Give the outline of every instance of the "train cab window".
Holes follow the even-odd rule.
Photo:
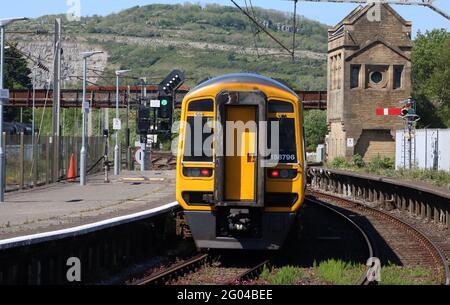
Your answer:
[[[213,129],[211,125],[213,123],[212,118],[200,116],[188,116],[186,124],[184,147],[183,161],[188,162],[213,162],[213,150],[212,145]]]
[[[295,118],[275,118],[269,120],[268,137],[268,147],[273,151],[279,151],[275,154],[270,154],[270,160],[274,162],[283,163],[297,163],[296,135],[295,130]],[[279,145],[278,149],[272,146],[271,139],[272,135],[275,131],[274,126],[271,122],[278,121],[279,123],[278,137],[279,141]]]
[[[197,112],[213,112],[214,110],[214,105],[213,100],[209,99],[205,100],[201,100],[193,101],[190,102],[188,107],[188,111]]]
[[[294,113],[294,108],[292,104],[288,102],[280,101],[272,100],[274,101],[269,101],[268,106],[268,112],[271,113]]]

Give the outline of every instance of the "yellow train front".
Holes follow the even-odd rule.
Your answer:
[[[176,192],[178,201],[183,208],[194,239],[198,248],[241,249],[260,249],[277,250],[282,246],[293,223],[297,212],[303,203],[305,186],[305,157],[303,129],[303,108],[298,96],[290,88],[275,80],[256,74],[241,73],[226,75],[214,78],[202,83],[190,91],[183,100],[178,147]]]

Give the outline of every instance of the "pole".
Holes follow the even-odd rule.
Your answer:
[[[87,61],[87,57],[84,57],[83,62],[83,96],[82,101],[83,99],[82,106],[82,146],[80,154],[80,185],[85,187],[86,183],[86,159],[87,155],[86,146],[86,117],[85,113],[87,109],[85,107],[86,99],[86,95]]]
[[[34,166],[38,166],[35,163],[36,158],[35,157],[35,104],[36,84],[36,74],[37,66],[35,66],[33,70],[33,84],[32,103],[32,130],[31,134],[32,148],[32,167]]]
[[[293,26],[293,39],[292,56],[292,60],[295,61],[295,51],[296,47],[295,45],[296,41],[297,23],[297,4],[298,0],[294,0],[294,9]]]
[[[125,131],[126,129],[126,135],[125,139],[126,143],[126,151],[127,169],[129,170],[131,169],[130,162],[131,157],[130,154],[130,139],[129,120],[129,113],[130,107],[129,103],[130,97],[130,87],[128,84],[127,89],[127,99],[126,118],[126,126]]]
[[[54,40],[54,60],[53,83],[53,90],[52,125],[53,149],[53,181],[56,182],[59,180],[60,176],[60,111],[61,82],[61,78],[60,76],[61,70],[61,19],[57,18],[54,25],[55,29]]]
[[[141,148],[142,152],[141,157],[142,157],[141,168],[141,172],[145,172],[146,168],[146,155],[147,133],[145,136],[146,138],[144,139],[143,140],[141,136]],[[142,97],[144,101],[144,104],[146,104],[145,98],[146,96],[146,83],[144,79],[142,81]]]
[[[4,182],[5,174],[4,175],[5,168],[5,157],[3,147],[3,101],[0,104],[0,202],[4,202],[5,180]],[[3,25],[0,29],[0,89],[3,89],[4,83],[3,85],[4,77],[4,48],[4,28]]]
[[[60,75],[61,69],[61,19],[57,18],[55,21],[54,52],[54,72],[53,87],[54,91],[53,98],[53,123],[52,127],[53,131],[53,136],[60,136],[60,105],[61,85],[60,87],[61,79]]]
[[[114,176],[118,176],[120,172],[120,162],[119,141],[119,131],[117,128],[115,131],[115,138],[114,159]],[[116,79],[116,121],[120,120],[119,119],[119,74],[117,74]]]

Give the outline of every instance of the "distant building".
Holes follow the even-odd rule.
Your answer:
[[[327,159],[331,160],[338,156],[342,156],[351,159],[354,154],[360,154],[367,161],[378,155],[391,157],[395,157],[395,138],[396,130],[402,128],[402,120],[394,116],[376,116],[376,108],[397,108],[401,106],[398,102],[410,98],[411,88],[411,22],[405,20],[388,5],[374,3],[364,7],[360,6],[353,11],[337,25],[329,30],[328,53],[328,91],[327,112],[329,131],[326,142],[327,146]]]

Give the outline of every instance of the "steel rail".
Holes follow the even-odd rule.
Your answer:
[[[265,267],[269,267],[271,264],[271,259],[268,259],[258,264],[254,267],[250,269],[245,271],[235,278],[235,279],[228,283],[228,285],[237,285],[243,282],[255,279],[260,275],[264,268]]]
[[[131,283],[131,285],[135,285],[139,286],[148,285],[163,284],[172,279],[175,279],[185,274],[189,273],[197,268],[202,264],[205,263],[208,257],[208,254],[199,254],[185,261],[175,264],[164,270],[138,280]]]
[[[355,228],[359,232],[366,244],[368,250],[368,254],[369,254],[368,258],[374,257],[378,255],[376,246],[374,242],[362,227],[345,214],[341,212],[331,205],[311,198],[306,198],[305,200],[309,201],[338,215],[343,218]],[[368,276],[371,266],[367,266],[367,267],[364,273],[357,282],[357,285],[368,285],[372,283],[369,279]]]

